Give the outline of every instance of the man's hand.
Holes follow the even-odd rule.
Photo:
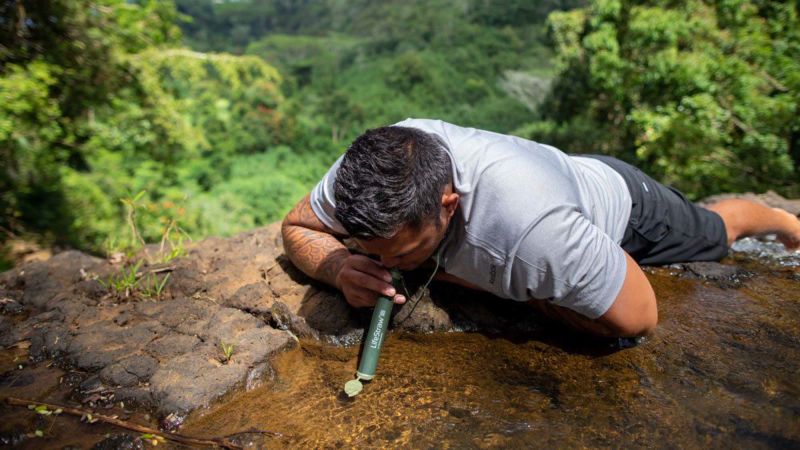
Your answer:
[[[378,296],[384,296],[392,299],[398,305],[406,302],[405,296],[399,294],[391,284],[392,278],[390,272],[379,262],[362,255],[351,255],[344,260],[336,277],[335,283],[337,288],[343,292],[349,304],[355,307],[367,307],[374,306]]]
[[[338,240],[335,232],[324,225],[317,217],[310,205],[307,195],[287,215],[282,226],[283,243],[286,254],[297,267],[311,277],[335,287],[343,292],[349,304],[355,307],[373,306],[379,294],[392,298],[395,303],[401,304],[405,302],[405,297],[396,293],[391,284],[391,275],[383,265],[365,256],[351,254],[345,246]]]

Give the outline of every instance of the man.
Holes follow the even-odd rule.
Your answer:
[[[519,138],[453,125],[438,120],[408,119],[393,126],[370,130],[357,138],[316,187],[285,218],[282,229],[285,252],[304,273],[341,290],[352,307],[372,306],[378,295],[387,295],[402,304],[406,299],[393,289],[388,268],[410,270],[433,258],[441,259],[442,270],[436,278],[491,292],[497,296],[534,303],[543,312],[578,329],[599,335],[628,337],[651,333],[657,322],[656,297],[639,265],[719,259],[727,254],[729,245],[739,237],[775,232],[788,250],[800,247],[800,220],[789,213],[743,200],[726,200],[703,210],[689,202],[679,192],[659,184],[634,167],[607,156],[568,156],[556,148]],[[349,236],[372,258],[351,252],[338,240]]]

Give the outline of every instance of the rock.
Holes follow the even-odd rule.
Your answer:
[[[0,432],[0,446],[7,448],[11,448],[19,446],[27,440],[28,438],[25,432],[21,430],[13,430],[11,431],[6,431]]]
[[[148,355],[139,353],[130,356],[105,367],[100,373],[101,379],[109,385],[124,387],[130,387],[148,381],[158,367],[158,360]]]
[[[321,334],[307,324],[306,321],[297,315],[286,305],[279,301],[275,301],[271,309],[271,326],[278,329],[290,331],[299,337],[308,338],[319,339]]]
[[[421,332],[447,331],[453,328],[453,322],[448,312],[434,304],[430,296],[430,291],[426,290],[424,295],[418,295],[416,301],[412,298],[397,311],[393,318],[393,326],[411,331]]]
[[[187,416],[184,414],[174,412],[167,415],[159,420],[159,427],[164,430],[169,432],[173,432],[177,430],[183,423]]]
[[[187,413],[201,407],[207,406],[214,400],[235,387],[246,378],[247,366],[238,364],[229,364],[218,366],[209,361],[211,357],[207,354],[188,354],[170,360],[160,366],[151,379],[151,390],[153,397],[156,401],[158,414],[163,416],[174,412]]]
[[[29,349],[29,356],[30,360],[35,362],[42,361],[48,358],[59,358],[66,353],[72,338],[72,336],[64,325],[57,323],[41,328],[31,335],[31,346]]]
[[[246,329],[227,342],[234,346],[231,360],[226,364],[219,364],[221,349],[214,345],[206,343],[193,351],[161,363],[150,381],[152,392],[158,406],[158,412],[162,415],[174,412],[185,413],[209,404],[216,398],[247,381],[251,370],[264,371],[259,365],[265,363],[270,355],[294,345],[294,341],[289,333],[264,327]]]
[[[238,363],[244,364],[251,367],[267,360],[269,356],[288,347],[293,344],[293,340],[289,334],[284,332],[265,327],[261,328],[247,329],[237,336],[232,358]]]
[[[262,281],[245,285],[238,289],[233,295],[226,299],[226,305],[227,305],[270,320],[270,311],[274,298],[271,290],[268,284]]]
[[[145,346],[145,351],[159,360],[163,360],[176,357],[191,351],[202,342],[198,337],[179,333],[172,333],[154,340]]]
[[[20,303],[8,297],[0,297],[0,313],[5,314],[12,315],[21,314],[24,310],[24,306]]]
[[[120,328],[112,321],[108,320],[94,323],[90,326],[82,329],[80,333],[74,336],[69,343],[67,350],[71,362],[78,367],[87,370],[99,370],[118,360],[139,350],[153,337],[152,332],[143,327],[129,328]]]
[[[77,283],[74,289],[76,293],[82,294],[88,298],[93,299],[99,299],[108,293],[107,289],[103,286],[102,286],[98,280],[84,280]]]
[[[89,270],[101,264],[102,260],[77,251],[67,251],[56,255],[45,262],[33,262],[25,265],[21,274],[22,281],[24,286],[23,303],[39,308],[43,307],[48,302],[57,295],[71,290],[74,284],[81,281],[81,269]]]
[[[158,367],[158,361],[155,359],[149,356],[141,354],[135,354],[128,358],[123,360],[118,363],[123,367],[125,371],[134,375],[142,382],[147,381],[152,375]]]
[[[133,436],[124,432],[119,434],[114,434],[99,442],[92,447],[92,450],[144,450],[145,447],[141,438]]]
[[[205,289],[204,278],[200,268],[198,262],[183,258],[177,268],[172,271],[168,286],[169,290],[173,295],[189,297]]]
[[[7,347],[15,343],[20,340],[18,335],[14,327],[14,323],[3,316],[0,316],[0,347]]]
[[[293,312],[303,319],[308,326],[324,335],[339,335],[346,334],[351,330],[359,327],[352,309],[341,294],[327,290],[310,289],[300,303],[300,307]]]
[[[699,278],[704,280],[713,282],[718,286],[722,288],[735,288],[739,287],[743,284],[744,280],[751,276],[749,272],[736,266],[723,264],[715,262],[693,262],[689,263],[684,263],[679,265],[685,270],[683,276],[691,278]]]
[[[103,383],[100,377],[96,376],[92,376],[82,381],[78,387],[80,394],[90,394],[102,391],[107,390],[107,388]]]
[[[120,364],[114,363],[108,366],[107,366],[100,372],[100,376],[103,381],[113,386],[124,387],[128,387],[136,385],[139,381],[139,378],[128,372]]]

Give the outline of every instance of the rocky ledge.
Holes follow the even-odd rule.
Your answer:
[[[29,262],[0,275],[0,346],[25,345],[32,363],[48,359],[77,375],[75,395],[92,404],[123,402],[136,404],[167,420],[165,427],[176,424],[189,412],[207,405],[238,387],[250,388],[270,377],[270,356],[296,345],[300,337],[344,344],[358,343],[369,320],[369,312],[351,309],[339,293],[304,276],[283,256],[278,223],[227,239],[210,238],[191,246],[183,257],[166,262],[134,266],[132,261],[109,261],[75,251],[62,252],[43,262]],[[436,282],[405,305],[395,309],[393,328],[417,332],[472,330],[509,333],[528,333],[546,326],[529,313],[528,306]],[[726,288],[740,286],[749,274],[737,263],[731,260],[724,264],[702,263],[671,266],[668,270],[681,277],[702,278]],[[800,203],[769,194],[760,199],[800,215]],[[429,274],[424,270],[407,275],[408,289],[414,293]],[[110,286],[127,274],[135,275],[138,284],[131,289]]]

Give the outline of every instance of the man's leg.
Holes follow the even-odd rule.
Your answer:
[[[800,219],[784,210],[770,207],[750,201],[741,199],[728,199],[709,205],[706,209],[716,212],[723,220],[727,234],[728,246],[736,240],[743,237],[776,233],[780,242],[790,251],[800,249]]]

